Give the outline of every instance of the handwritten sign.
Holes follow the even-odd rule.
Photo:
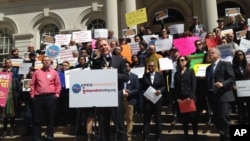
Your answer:
[[[18,74],[22,74],[26,75],[29,71],[29,70],[32,65],[32,63],[22,63],[19,67]]]
[[[156,21],[162,20],[166,18],[168,18],[168,10],[167,9],[165,10],[159,11],[155,13]]]
[[[236,81],[237,93],[237,97],[250,97],[250,80],[243,80],[239,81]]]
[[[155,45],[157,53],[159,51],[171,50],[169,49],[173,46],[172,45],[173,42],[171,38],[169,39],[165,39],[155,40]]]
[[[62,45],[68,45],[70,42],[72,35],[73,34],[57,34],[59,35],[55,35],[55,44]]]
[[[235,16],[240,14],[240,8],[226,8],[225,11],[225,16]]]
[[[193,68],[196,76],[199,77],[205,77],[206,73],[206,68],[211,64],[195,64]]]
[[[19,65],[22,64],[24,60],[22,59],[10,59],[11,61],[11,65],[17,67],[21,66]]]
[[[247,52],[247,51],[250,47],[250,41],[246,39],[242,38],[244,39],[241,39],[239,47],[239,49],[243,51],[243,52]]]
[[[195,54],[188,56],[190,60],[190,68],[193,68],[195,64],[199,64],[202,63],[204,57],[204,53],[198,53],[200,54]]]
[[[137,33],[136,29],[123,29],[122,31],[124,39],[125,38],[133,38]]]
[[[171,59],[167,58],[159,58],[159,62],[160,70],[172,70],[174,68],[173,63],[173,61]]]
[[[55,38],[50,36],[44,35],[42,37],[41,43],[46,44],[54,44],[55,42]]]
[[[89,31],[83,31],[73,32],[72,35],[72,40],[73,38],[76,42],[80,43],[87,42],[91,42],[92,40],[92,35],[91,30],[87,30]]]
[[[147,22],[147,17],[146,8],[144,8],[131,12],[125,14],[126,19],[126,23],[128,27],[134,26],[138,24],[140,24],[146,22]]]
[[[108,36],[108,29],[94,29],[94,37],[95,39],[100,38],[107,38]]]
[[[168,28],[170,32],[170,34],[177,34],[184,33],[184,24],[173,24],[175,25],[170,25]]]
[[[246,38],[247,30],[244,30],[236,32],[237,41],[238,40],[239,40],[243,38]]]
[[[131,49],[132,55],[137,54],[140,50],[139,43],[137,42],[133,43],[131,43],[129,44]]]

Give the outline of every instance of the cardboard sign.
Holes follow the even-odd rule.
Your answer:
[[[122,31],[124,39],[125,38],[132,38],[137,34],[137,30],[135,29],[123,29]]]
[[[159,11],[155,13],[156,21],[157,21],[164,20],[162,19],[168,18],[168,10],[167,9],[165,10]]]
[[[225,11],[225,16],[235,16],[240,14],[240,8],[226,8]]]
[[[238,40],[239,40],[243,38],[246,38],[247,30],[244,30],[236,32],[237,41]]]
[[[55,38],[50,36],[44,35],[42,37],[41,43],[46,44],[54,44],[55,42]]]
[[[11,65],[15,67],[19,67],[23,62],[25,60],[21,59],[10,59],[11,61]]]

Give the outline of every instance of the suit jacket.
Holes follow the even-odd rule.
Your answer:
[[[235,97],[233,93],[233,86],[235,78],[234,72],[232,68],[232,65],[228,62],[222,61],[220,60],[217,65],[214,71],[213,76],[214,82],[221,82],[223,85],[223,87],[219,88],[214,87],[213,90],[214,94],[210,94],[211,98],[217,102],[228,102],[235,101]],[[211,65],[207,67],[206,72],[206,76],[207,84],[209,84],[209,74],[211,69]]]
[[[192,98],[195,100],[196,100],[196,94],[195,96],[196,88],[196,78],[193,69],[186,69],[186,70],[182,75],[180,70],[175,73],[174,82],[174,86],[175,92],[177,99]]]
[[[163,75],[159,72],[155,71],[155,74],[153,84],[151,81],[150,73],[145,73],[143,76],[143,90],[146,91],[150,85],[151,86],[154,88],[154,89],[162,91],[161,92],[161,94],[164,94],[166,88],[164,79]]]
[[[129,82],[127,82],[127,89],[129,89],[129,94],[127,98],[129,104],[135,105],[137,103],[137,99],[138,95],[140,89],[138,76],[135,74],[130,72],[129,75]]]

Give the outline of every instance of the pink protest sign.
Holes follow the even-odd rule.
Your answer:
[[[96,44],[95,46],[96,42],[96,40],[94,39],[93,38],[91,44],[92,42],[92,49],[96,48]]]
[[[175,39],[173,41],[174,46],[179,50],[180,55],[189,55],[193,53],[194,51],[195,53],[196,48],[194,44],[195,41],[199,39],[199,37],[197,36],[193,36],[191,37],[187,37]]]
[[[12,78],[12,73],[6,72],[0,72],[0,107],[5,107],[8,95],[8,93],[10,85]]]

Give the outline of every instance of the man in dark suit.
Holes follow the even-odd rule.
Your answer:
[[[111,49],[107,39],[105,38],[101,38],[96,41],[96,46],[101,55],[100,56],[100,57],[93,60],[92,59],[92,64],[91,68],[94,69],[113,69],[111,68],[117,69],[118,75],[118,107],[110,108],[109,107],[97,108],[98,118],[99,122],[100,140],[101,141],[111,141],[110,122],[110,115],[112,115],[112,118],[115,125],[117,134],[116,139],[122,141],[127,141],[126,130],[126,128],[124,124],[124,113],[123,98],[124,100],[123,94],[123,90],[124,82],[128,82],[129,81],[129,77],[127,71],[126,73],[126,69],[125,60],[122,58],[111,54],[110,49]]]
[[[144,98],[144,119],[143,136],[143,140],[146,141],[148,140],[148,138],[150,130],[150,123],[152,115],[153,113],[155,117],[156,127],[156,141],[160,141],[161,139],[161,129],[162,131],[161,124],[161,119],[162,101],[162,96],[155,104],[146,98]],[[151,86],[156,90],[155,95],[155,96],[159,96],[160,94],[164,94],[165,90],[165,82],[163,78],[163,75],[159,72],[155,71],[155,65],[154,61],[150,61],[148,64],[148,72],[143,75],[143,90],[147,90],[149,86]]]
[[[135,105],[137,102],[138,95],[139,93],[139,88],[140,90],[138,75],[135,74],[129,71],[131,71],[131,64],[128,62],[126,62],[127,71],[129,75],[129,81],[124,83],[124,88],[123,92],[124,100],[125,114],[127,129],[127,133],[128,141],[132,141],[133,139],[132,133],[133,131],[133,123],[134,109]]]
[[[208,92],[208,97],[211,103],[212,113],[213,111],[214,117],[214,122],[218,131],[220,135],[220,141],[230,141],[229,132],[230,123],[229,119],[229,115],[230,106],[231,102],[235,101],[235,98],[233,92],[234,77],[234,72],[230,63],[229,62],[221,61],[220,59],[221,55],[219,49],[217,48],[213,48],[208,51],[209,58],[211,59],[212,63],[211,65],[207,67],[206,72],[206,77],[208,89],[209,93]]]

